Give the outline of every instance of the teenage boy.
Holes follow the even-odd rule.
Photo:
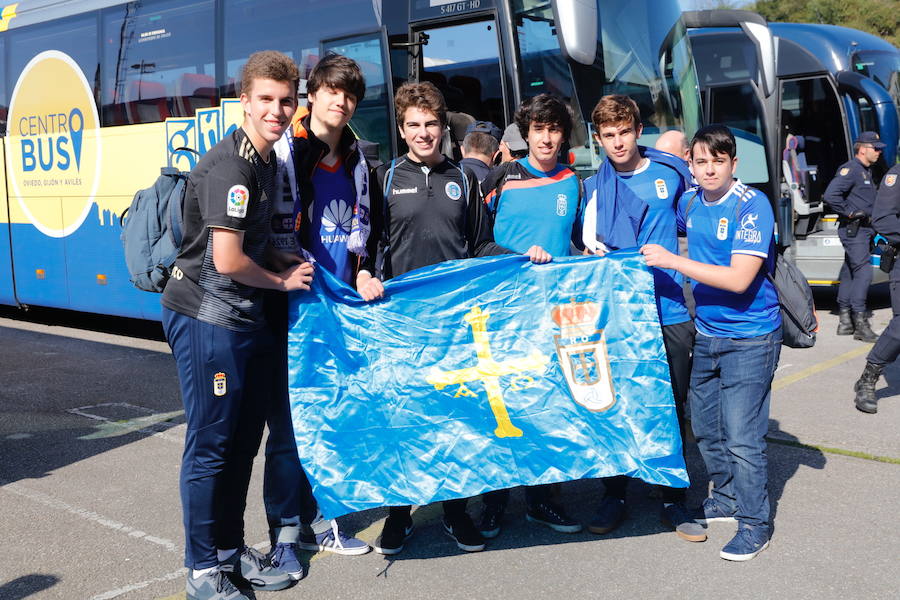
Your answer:
[[[768,496],[766,442],[772,379],[779,359],[781,343],[781,319],[777,292],[767,276],[774,268],[774,216],[767,196],[733,178],[737,163],[735,139],[728,127],[713,124],[699,130],[690,144],[691,167],[701,189],[685,193],[679,201],[677,214],[679,230],[687,232],[689,257],[683,257],[656,243],[640,248],[649,266],[676,270],[692,281],[698,334],[694,348],[690,387],[690,401],[693,431],[713,485],[710,495],[697,513],[702,521],[738,521],[738,531],[719,553],[724,560],[749,561],[768,546],[770,531],[770,509]]]
[[[244,544],[243,516],[253,460],[260,444],[265,418],[265,405],[258,396],[269,393],[274,344],[263,313],[263,290],[308,290],[313,267],[294,256],[273,250],[269,244],[276,162],[273,146],[287,128],[295,111],[299,72],[291,59],[280,52],[266,51],[252,54],[242,71],[240,101],[245,114],[242,126],[213,147],[191,172],[185,193],[183,245],[162,298],[162,322],[178,368],[187,426],[180,481],[186,542],[187,598],[194,600],[247,599],[234,584],[261,590],[277,590],[290,586],[293,579],[272,567],[262,554]],[[279,272],[263,268],[265,263],[281,265]]]
[[[276,218],[272,219],[274,244],[297,255],[304,251],[313,257],[318,265],[329,270],[349,285],[353,284],[359,257],[365,255],[369,229],[368,168],[352,132],[347,125],[365,94],[365,80],[356,62],[341,55],[329,54],[316,64],[307,81],[308,113],[275,146],[283,189]],[[272,564],[299,580],[304,572],[296,550],[329,551],[344,555],[364,554],[371,549],[365,542],[344,534],[335,523],[321,518],[307,478],[299,461],[291,418],[287,384],[287,299],[285,294],[269,294],[266,299],[267,317],[279,344],[281,355],[275,366],[276,387],[267,418],[269,436],[266,445],[264,500],[273,548],[270,557]]]
[[[838,215],[838,235],[844,249],[845,259],[840,271],[838,293],[839,316],[838,335],[854,335],[854,339],[866,342],[875,342],[877,338],[868,320],[867,296],[872,277],[872,268],[870,262],[871,245],[874,235],[871,225],[871,216],[877,190],[872,177],[871,168],[878,160],[886,146],[875,132],[867,131],[861,133],[854,143],[854,158],[840,166],[834,178],[829,182],[823,197],[825,201]]]
[[[454,259],[505,254],[510,252],[494,242],[489,215],[482,201],[478,185],[474,178],[440,152],[442,134],[447,122],[446,106],[443,96],[432,83],[406,83],[397,90],[395,97],[396,116],[400,134],[409,149],[408,153],[378,168],[373,186],[373,231],[380,234],[378,258],[370,253],[357,278],[357,290],[367,302],[382,297],[384,292],[380,279],[389,279],[415,269]],[[484,540],[466,511],[467,498],[444,501],[443,528],[462,550],[472,552],[484,550]],[[391,507],[381,533],[375,543],[375,551],[387,555],[399,554],[413,530],[410,506]],[[547,262],[550,258],[541,248],[531,247],[528,254],[533,262]],[[372,276],[378,262],[380,278]]]
[[[572,121],[568,109],[561,100],[549,94],[541,94],[522,103],[516,112],[514,119],[522,137],[527,141],[528,155],[524,158],[500,165],[490,173],[482,185],[489,211],[494,215],[494,235],[498,244],[517,252],[524,252],[535,243],[554,256],[568,256],[573,242],[580,247],[583,211],[581,189],[578,178],[572,170],[559,163],[560,149],[571,133]],[[582,530],[581,524],[568,516],[562,506],[551,500],[552,484],[525,486],[526,506],[526,519],[563,533],[576,533]],[[478,529],[485,538],[494,538],[500,533],[501,521],[507,505],[510,489],[491,491],[483,495],[484,509]]]
[[[587,247],[600,251],[611,250],[648,243],[658,244],[677,254],[678,242],[675,209],[678,199],[689,185],[690,175],[682,158],[637,144],[642,132],[639,108],[630,97],[619,95],[608,95],[600,99],[592,113],[595,140],[603,147],[607,157],[597,174],[586,181],[587,206],[583,240]],[[676,271],[653,268],[656,299],[680,429],[684,433],[684,408],[687,398],[691,366],[690,361],[695,332],[683,295],[683,278]],[[604,478],[605,494],[589,527],[590,531],[600,534],[608,533],[620,525],[626,514],[627,475]],[[664,487],[662,493],[661,520],[665,525],[674,529],[679,537],[692,542],[705,542],[706,534],[701,525],[693,520],[684,505],[685,493],[684,489]],[[632,218],[620,219],[621,213],[631,213]]]

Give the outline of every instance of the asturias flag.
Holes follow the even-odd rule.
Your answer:
[[[606,257],[559,258],[545,265],[534,265],[521,256],[453,261],[411,272],[386,283],[384,300],[366,304],[354,291],[322,269],[317,270],[312,291],[292,293],[288,344],[291,409],[299,455],[325,518],[380,506],[422,504],[516,486],[625,474],[658,484],[683,488],[688,485],[663,342],[654,299],[652,275],[635,251],[620,251]]]

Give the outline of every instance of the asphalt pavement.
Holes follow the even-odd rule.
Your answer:
[[[871,599],[900,597],[900,525],[897,517],[900,471],[900,364],[891,365],[878,385],[879,413],[871,416],[854,410],[851,386],[863,368],[869,345],[836,334],[833,292],[816,293],[821,328],[815,349],[783,349],[774,387],[770,425],[770,487],[775,529],[770,548],[748,563],[721,561],[717,552],[732,536],[734,525],[711,524],[706,543],[686,543],[659,523],[657,502],[646,485],[634,481],[629,490],[629,519],[610,535],[559,534],[524,521],[522,492],[515,492],[500,535],[480,554],[463,554],[441,530],[439,507],[429,505],[415,511],[416,534],[393,561],[374,553],[359,557],[306,553],[310,574],[293,589],[259,597],[340,599],[575,598],[714,598]],[[184,597],[178,472],[185,427],[174,364],[157,324],[44,311],[27,315],[0,309],[0,580],[0,600],[41,599],[172,599]],[[603,487],[598,481],[579,481],[561,485],[561,499],[574,516],[587,523]],[[261,500],[261,456],[256,463],[246,516],[248,542],[267,548],[267,533]],[[387,511],[378,509],[341,518],[343,528],[372,543]],[[696,447],[689,442],[690,502],[697,503],[706,493],[706,478]],[[891,314],[886,289],[873,288],[875,331],[885,328]],[[472,500],[469,511],[478,515],[481,501]]]

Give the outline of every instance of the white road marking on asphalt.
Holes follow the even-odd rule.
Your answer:
[[[166,422],[173,418],[184,414],[184,410],[160,414],[148,408],[123,402],[112,402],[66,409],[68,413],[110,424],[115,431],[100,437],[109,437],[114,434],[121,435],[134,432],[146,433],[151,437],[156,437],[181,446],[184,442],[183,437],[175,436],[166,433],[173,425],[160,422],[154,419],[162,419]],[[138,417],[126,420],[114,420],[107,417],[89,412],[89,410],[109,407],[124,408],[147,414],[147,417]]]
[[[29,433],[15,433],[17,434],[13,434],[6,436],[6,439],[12,440],[27,439],[33,437],[33,434]]]
[[[182,568],[178,570],[155,578],[132,584],[127,585],[117,589],[93,596],[90,600],[111,600],[117,597],[133,591],[147,587],[156,583],[160,583],[183,577],[187,575],[187,568]],[[269,546],[269,541],[264,541],[253,545],[254,548],[261,551],[264,548]],[[176,594],[177,597],[182,594]]]
[[[137,529],[89,510],[75,506],[41,492],[29,489],[17,483],[10,483],[0,480],[0,490],[6,491],[28,499],[40,504],[72,514],[86,520],[123,533],[135,538],[144,540],[172,552],[181,552],[180,547],[170,540],[146,534]]]
[[[184,577],[187,573],[187,568],[182,568],[178,570],[155,578],[132,584],[127,585],[123,587],[93,596],[90,600],[110,600],[130,592],[148,587],[153,584],[165,582]]]

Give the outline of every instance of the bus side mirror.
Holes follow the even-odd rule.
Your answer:
[[[561,50],[564,57],[585,65],[594,65],[598,40],[598,8],[595,0],[552,0],[554,18]]]

